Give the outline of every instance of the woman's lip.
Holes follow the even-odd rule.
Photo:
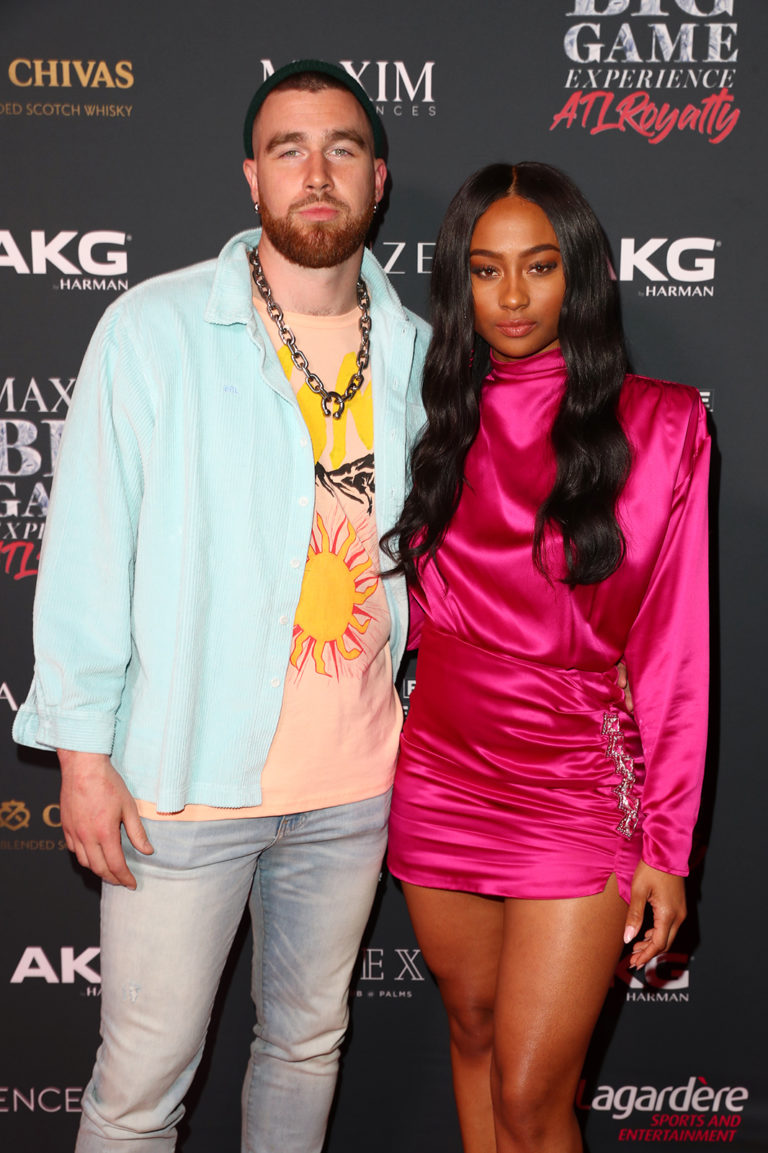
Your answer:
[[[529,334],[535,327],[535,322],[529,321],[520,321],[518,322],[510,322],[496,325],[497,329],[504,335],[511,337],[521,337]]]

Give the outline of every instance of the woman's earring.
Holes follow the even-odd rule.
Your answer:
[[[254,209],[256,213],[260,213],[260,207],[258,203],[259,202],[254,202]]]

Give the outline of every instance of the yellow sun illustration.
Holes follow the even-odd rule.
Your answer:
[[[317,673],[330,676],[326,668],[326,660],[331,658],[338,672],[338,659],[353,660],[363,652],[358,645],[359,639],[366,631],[372,617],[361,607],[376,589],[378,579],[375,573],[368,572],[372,567],[372,562],[358,541],[352,524],[346,521],[346,538],[340,541],[345,525],[340,525],[332,542],[322,518],[318,513],[310,546],[294,628],[294,643],[290,662],[300,672],[312,655]]]

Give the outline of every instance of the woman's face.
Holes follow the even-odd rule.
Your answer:
[[[500,361],[514,361],[559,346],[558,325],[565,289],[565,281],[561,256],[556,236],[548,217],[539,206],[515,196],[507,196],[495,202],[478,220],[472,235],[470,247],[470,269],[474,308],[474,326],[477,333],[486,340]]]

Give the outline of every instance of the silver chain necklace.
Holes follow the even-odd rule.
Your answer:
[[[306,355],[298,348],[294,334],[285,322],[283,310],[274,300],[271,290],[262,270],[257,249],[251,249],[248,256],[252,271],[253,280],[265,304],[269,317],[276,325],[281,341],[289,350],[293,364],[303,374],[309,388],[321,397],[323,415],[339,419],[345,408],[364,383],[364,370],[368,366],[371,324],[369,295],[364,280],[359,278],[356,285],[358,306],[361,312],[359,324],[361,335],[360,347],[356,357],[356,369],[343,394],[327,390],[318,376],[310,370]]]

